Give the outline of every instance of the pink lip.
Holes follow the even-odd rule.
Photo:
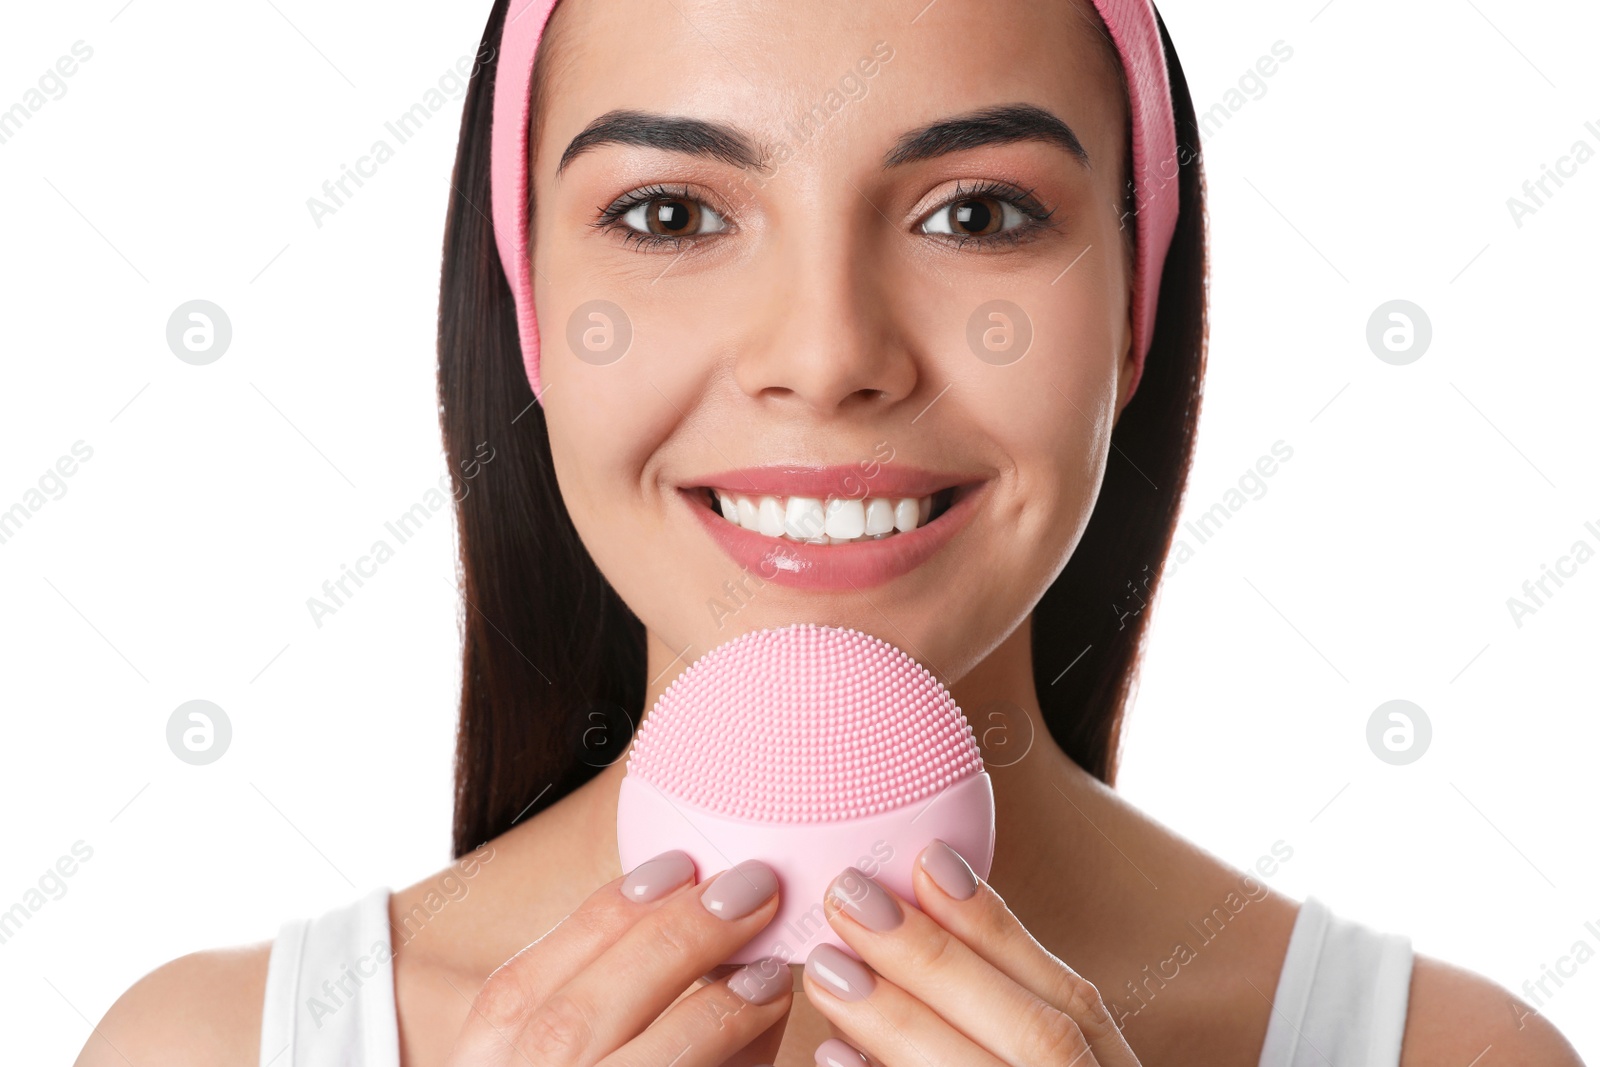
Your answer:
[[[711,537],[735,562],[762,580],[789,587],[817,590],[861,589],[880,585],[910,572],[933,556],[966,525],[988,485],[987,481],[959,494],[950,507],[938,517],[908,533],[898,533],[882,540],[836,545],[815,545],[783,538],[772,538],[738,526],[716,513],[700,499],[699,489],[679,489],[685,502],[698,517]],[[919,491],[920,485],[898,491],[905,496],[927,495],[941,486]],[[880,493],[879,478],[873,479],[873,489]],[[792,480],[784,481],[785,487],[797,484]]]
[[[708,487],[753,497],[758,495],[855,498],[868,497],[925,497],[944,489],[982,480],[982,475],[930,471],[897,463],[879,463],[871,474],[857,466],[798,466],[780,465],[735,469],[709,474],[683,484],[687,487]]]

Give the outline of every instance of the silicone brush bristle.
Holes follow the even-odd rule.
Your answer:
[[[667,794],[717,814],[763,822],[822,822],[857,818],[920,802],[984,768],[973,730],[947,689],[912,657],[887,642],[857,630],[809,623],[751,632],[707,652],[669,686],[645,718],[634,741],[626,768]]]

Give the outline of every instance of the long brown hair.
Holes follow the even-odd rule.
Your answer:
[[[585,783],[626,748],[646,691],[645,628],[607,582],[579,539],[556,482],[543,408],[536,403],[524,370],[512,298],[490,224],[489,146],[497,56],[478,66],[466,96],[443,249],[438,339],[441,428],[456,488],[463,623],[463,664],[456,761],[453,854],[457,859]],[[1162,23],[1178,135],[1180,214],[1161,284],[1155,329],[1140,385],[1118,420],[1100,495],[1077,550],[1033,611],[1032,644],[1036,691],[1051,736],[1075,762],[1110,785],[1116,779],[1123,714],[1131,694],[1153,597],[1171,543],[1192,456],[1200,404],[1206,347],[1206,232],[1203,176],[1194,108],[1181,66]],[[483,36],[492,49],[499,43],[508,0],[496,0]]]

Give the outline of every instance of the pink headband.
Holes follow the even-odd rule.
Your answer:
[[[1179,215],[1175,126],[1168,73],[1152,0],[1093,0],[1120,54],[1129,89],[1136,229],[1136,283],[1133,295],[1134,388],[1138,385],[1154,326],[1162,270]],[[510,0],[498,55],[491,140],[492,217],[501,261],[515,300],[526,374],[536,396],[540,398],[539,344],[532,293],[528,219],[530,90],[535,53],[544,27],[557,0]]]

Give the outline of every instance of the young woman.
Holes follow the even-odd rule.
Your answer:
[[[1178,59],[1148,0],[868,0],[839,4],[497,0],[465,110],[443,261],[439,381],[446,451],[469,492],[458,503],[466,619],[453,866],[399,893],[381,889],[257,946],[183,956],[138,981],[109,1011],[78,1062],[247,1067],[723,1064],[1048,1065],[1577,1065],[1573,1050],[1539,1015],[1487,980],[1410,952],[1409,942],[1283,897],[1156,823],[1113,792],[1120,727],[1149,613],[1115,613],[1128,584],[1166,558],[1196,431],[1206,336],[1204,194],[1194,112]],[[738,634],[800,620],[858,628],[904,648],[944,681],[979,726],[996,793],[996,851],[986,880],[937,840],[918,856],[912,900],[846,869],[826,896],[827,921],[867,964],[822,947],[788,966],[716,967],[776,913],[776,882],[759,861],[709,872],[670,852],[624,873],[615,841],[617,795],[636,723],[687,664]]]

